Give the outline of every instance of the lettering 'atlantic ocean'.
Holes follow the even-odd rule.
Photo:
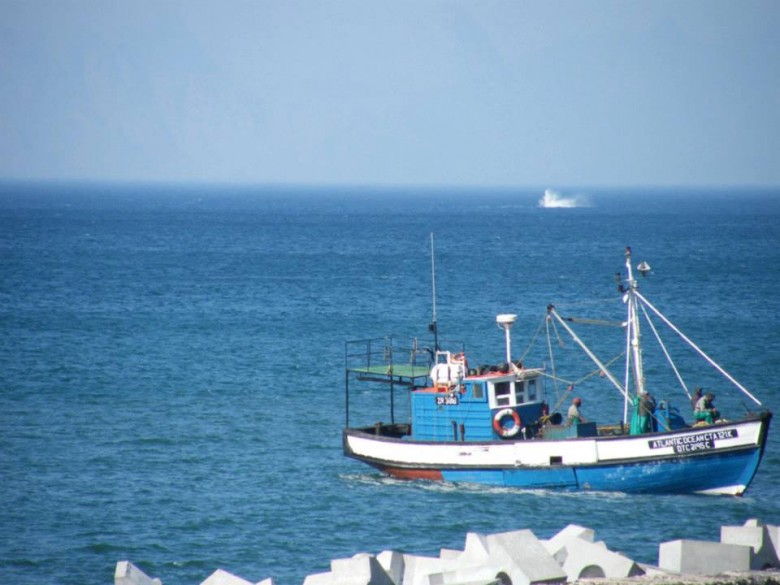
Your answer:
[[[682,453],[715,448],[715,440],[721,440],[739,437],[737,429],[725,429],[727,430],[699,433],[682,437],[676,437],[652,440],[648,442],[650,449],[656,449],[673,447],[675,453]]]

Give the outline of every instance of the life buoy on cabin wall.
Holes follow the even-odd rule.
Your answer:
[[[496,433],[503,438],[511,438],[518,434],[518,433],[522,427],[522,422],[517,412],[510,408],[505,408],[496,413],[493,418],[493,428]],[[513,425],[508,427],[503,427],[503,421],[507,416],[511,417],[513,421]]]

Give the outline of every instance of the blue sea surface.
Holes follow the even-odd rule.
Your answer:
[[[745,497],[661,496],[519,490],[392,480],[342,455],[345,341],[387,335],[426,337],[432,309],[430,234],[435,236],[437,322],[444,337],[464,341],[472,363],[501,361],[505,345],[494,315],[518,313],[512,345],[520,353],[540,329],[548,302],[564,313],[617,319],[622,306],[612,278],[623,266],[625,245],[632,245],[636,262],[647,259],[653,269],[641,291],[776,414],[780,409],[777,376],[780,354],[780,192],[727,190],[591,191],[587,208],[539,209],[539,191],[325,189],[5,184],[0,192],[0,583],[112,583],[116,561],[128,559],[167,585],[199,584],[219,567],[253,582],[272,576],[278,585],[297,585],[309,574],[328,570],[330,559],[389,549],[436,556],[440,548],[461,548],[467,531],[487,533],[528,528],[545,539],[572,522],[591,527],[608,546],[642,562],[657,563],[658,543],[679,538],[718,540],[720,527],[755,518],[780,525],[780,445],[773,427],[760,470]],[[619,394],[599,381],[581,386],[586,417],[615,423],[623,411]],[[721,382],[705,377],[690,384],[714,388],[724,415],[738,417],[751,399],[721,392]],[[385,397],[368,389],[354,416],[387,421]],[[685,408],[688,399],[670,383],[655,392]],[[605,351],[611,348],[599,337],[613,331],[587,331]],[[579,363],[565,355],[555,368]],[[528,354],[526,361],[546,360],[545,354]]]

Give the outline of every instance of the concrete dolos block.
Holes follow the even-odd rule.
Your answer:
[[[201,585],[274,585],[273,579],[269,578],[254,584],[253,583],[221,569],[218,569],[208,577]]]
[[[430,576],[448,570],[450,563],[440,558],[403,554],[404,568],[404,572],[402,581],[403,585],[429,585],[430,581]]]
[[[566,581],[566,574],[555,560],[548,552],[540,540],[535,536],[531,530],[520,530],[490,535],[486,539],[490,556],[495,558],[505,554],[516,564],[514,576],[509,575],[512,581],[512,585],[528,585],[536,583],[553,583]]]
[[[562,566],[567,575],[569,581],[574,581],[585,578],[600,578],[619,579],[643,575],[645,571],[634,561],[623,555],[609,550],[601,543],[589,542],[577,537],[567,539],[565,546],[565,559]]]
[[[771,527],[762,525],[756,520],[749,520],[744,526],[722,526],[720,540],[723,543],[750,546],[752,550],[751,561],[751,569],[758,570],[780,567],[780,562],[778,558],[778,553],[773,542]]]
[[[677,540],[661,543],[659,547],[659,567],[664,570],[681,573],[712,575],[727,572],[741,572],[750,571],[752,548],[749,546],[690,540]]]
[[[594,542],[595,536],[595,532],[591,529],[570,523],[569,525],[549,539],[545,541],[541,541],[546,550],[555,558],[558,563],[562,566],[566,559],[567,553],[566,543],[573,538],[578,538],[584,541],[590,542]]]
[[[364,553],[360,553],[348,558],[331,560],[331,571],[307,576],[304,581],[304,585],[394,585],[393,581],[379,562],[375,556]]]
[[[526,578],[521,568],[509,559],[505,559],[497,564],[492,563],[431,575],[428,584],[435,585],[493,584],[498,583],[509,585],[521,584],[526,582]]]
[[[767,532],[775,552],[776,557],[780,560],[780,526],[770,525],[766,525]]]
[[[392,580],[375,556],[364,553],[361,553],[350,558],[333,560],[331,563],[331,569],[336,581],[341,585],[394,585]]]
[[[336,582],[333,580],[333,576],[331,572],[324,572],[322,573],[311,574],[305,577],[303,585],[332,585]]]
[[[248,581],[221,569],[216,569],[206,580],[201,583],[201,585],[254,585]]]
[[[392,580],[375,556],[365,553],[360,553],[351,557],[331,560],[331,572],[317,574],[308,576],[304,581],[304,585],[326,585],[330,584],[347,585],[394,585]]]
[[[161,585],[160,579],[148,577],[144,572],[128,561],[119,561],[116,566],[114,580],[116,585]]]
[[[749,526],[763,526],[766,530],[772,547],[774,548],[777,558],[780,559],[780,527],[775,525],[767,524],[763,524],[759,519],[750,519],[745,522],[744,526],[748,527]]]
[[[450,585],[465,583],[483,583],[497,581],[514,585],[529,585],[547,583],[558,583],[566,580],[566,575],[540,542],[530,530],[519,531],[502,533],[487,536],[475,533],[467,533],[464,551],[457,555],[453,555],[450,550],[441,561],[439,570],[428,573],[425,579],[411,584],[404,581],[404,585]]]
[[[405,565],[403,553],[387,550],[378,554],[376,558],[387,574],[396,585],[401,585],[403,578]]]

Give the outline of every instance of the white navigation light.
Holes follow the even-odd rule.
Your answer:
[[[496,318],[496,322],[500,328],[504,329],[505,333],[506,347],[506,362],[511,364],[511,341],[510,330],[517,319],[517,314],[499,314]]]

